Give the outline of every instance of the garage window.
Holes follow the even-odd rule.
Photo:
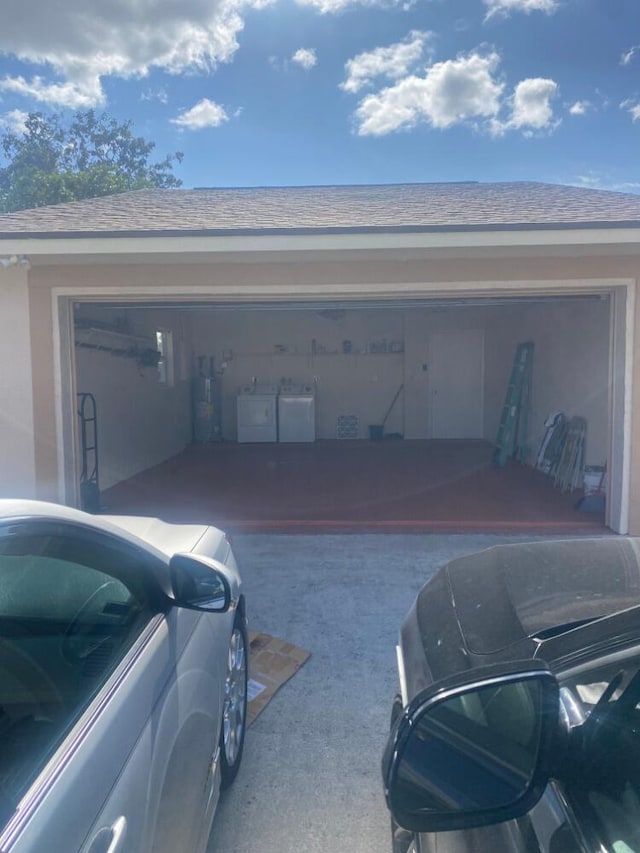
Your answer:
[[[156,331],[156,346],[159,353],[158,366],[158,378],[161,385],[172,386],[174,377],[173,364],[173,348],[172,333],[168,330],[160,329]]]

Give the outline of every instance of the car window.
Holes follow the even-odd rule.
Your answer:
[[[50,756],[144,627],[151,614],[141,584],[126,582],[110,573],[111,566],[117,575],[127,557],[121,550],[72,533],[60,534],[21,534],[0,536],[0,829]]]
[[[636,650],[632,656],[621,659],[617,657],[597,666],[584,668],[561,682],[565,706],[571,706],[574,714],[582,718],[573,721],[582,723],[572,731],[575,736],[568,769],[568,780],[565,784],[567,798],[579,816],[580,823],[613,853],[640,853],[640,653]]]

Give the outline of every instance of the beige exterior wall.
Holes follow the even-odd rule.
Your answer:
[[[63,287],[66,294],[76,291],[83,300],[102,291],[102,299],[114,288],[136,296],[163,299],[183,293],[184,298],[218,299],[230,302],[278,299],[400,298],[424,296],[502,295],[530,293],[556,293],[569,283],[579,290],[600,290],[603,280],[637,278],[640,273],[640,260],[603,255],[598,257],[542,257],[400,260],[358,259],[279,263],[212,262],[206,263],[83,264],[33,267],[29,275],[32,333],[34,411],[38,410],[35,427],[35,458],[39,491],[44,497],[57,475],[55,406],[52,391],[51,290]],[[494,375],[489,365],[509,365],[515,340],[528,333],[546,335],[544,311],[539,317],[533,312],[529,326],[503,328],[503,339],[493,336],[490,350],[486,352],[487,376]],[[630,529],[640,533],[640,457],[637,449],[640,439],[640,418],[634,418],[632,428]],[[599,365],[601,354],[608,344],[601,335],[594,350],[570,348],[568,364],[580,364],[585,377],[592,369],[591,359]],[[600,389],[591,401],[592,383],[578,378],[574,414],[583,413],[588,403],[598,412],[604,397]],[[637,345],[634,351],[633,408],[640,406],[640,357]],[[499,400],[505,391],[504,375],[492,382],[487,379],[486,400]],[[547,396],[534,403],[541,411],[551,407],[554,396],[550,386],[545,385]],[[486,435],[493,433],[495,406],[487,406]],[[635,342],[640,342],[640,310],[636,302]],[[590,447],[602,444],[602,428],[590,437]],[[564,321],[557,320],[557,333],[564,331]],[[588,322],[598,324],[600,319],[594,315]]]
[[[58,500],[58,450],[57,445],[54,352],[54,343],[51,290],[31,287],[32,273],[29,274],[29,298],[31,322],[31,361],[33,368],[33,434],[36,474],[37,480],[36,497],[45,500]]]
[[[30,322],[26,272],[22,269],[0,269],[0,497],[34,497],[36,477],[33,436],[34,425],[32,395],[30,337]]]
[[[632,402],[630,448],[630,459],[629,516],[629,533],[640,534],[640,300],[636,292],[635,311],[634,343],[632,353]]]

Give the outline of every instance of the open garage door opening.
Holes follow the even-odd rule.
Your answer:
[[[95,424],[88,409],[73,425],[73,474],[78,500],[96,461],[97,506],[112,512],[137,512],[175,520],[210,521],[232,529],[465,529],[590,530],[624,525],[625,298],[611,292],[578,295],[420,300],[409,302],[225,305],[209,303],[76,302],[72,310],[75,399],[95,401]],[[564,490],[539,454],[548,425],[557,414],[585,419],[584,453],[574,464],[611,495],[605,512],[586,513],[574,508],[582,495],[583,472]],[[521,418],[518,458],[495,466],[495,449],[518,344],[532,342],[531,384]]]

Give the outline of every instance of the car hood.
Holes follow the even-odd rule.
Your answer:
[[[411,698],[433,682],[473,667],[502,660],[519,660],[539,656],[551,663],[575,646],[597,641],[611,630],[601,621],[597,627],[594,621],[640,605],[640,564],[638,539],[623,537],[604,537],[597,539],[564,540],[502,545],[452,561],[437,572],[420,591],[401,629],[400,642],[405,698]]]
[[[211,528],[205,525],[187,524],[171,524],[156,518],[136,516],[121,516],[101,515],[100,518],[143,540],[169,557],[178,552],[192,552],[198,550],[198,544]],[[221,538],[223,533],[218,532]]]
[[[640,604],[640,565],[637,539],[618,537],[549,541],[498,546],[452,562],[446,568],[452,601],[467,650],[477,655],[490,655],[514,645],[525,638],[543,637],[568,626],[597,619]]]

